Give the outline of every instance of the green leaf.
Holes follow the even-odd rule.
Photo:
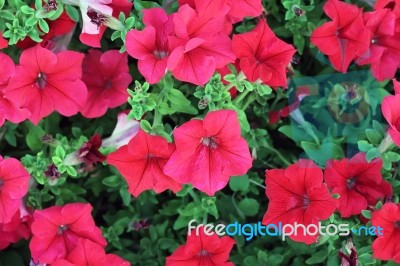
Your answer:
[[[322,250],[312,254],[311,258],[310,258],[306,260],[306,264],[311,265],[317,264],[319,263],[323,263],[326,259],[328,255],[327,251],[326,250]]]
[[[70,175],[72,177],[76,177],[77,175],[77,173],[74,167],[70,166],[68,166],[67,165],[66,170],[69,176]]]
[[[173,240],[168,238],[160,238],[158,241],[158,245],[157,245],[160,249],[164,250],[173,249],[176,247],[177,247],[177,243]]]
[[[144,131],[148,133],[152,131],[152,127],[150,123],[146,120],[141,120],[140,123],[141,129],[145,130]]]
[[[127,29],[131,29],[134,25],[135,23],[135,19],[136,21],[135,17],[131,16],[133,17],[129,17],[128,20],[127,18],[125,22]]]
[[[52,160],[55,165],[58,165],[62,163],[63,161],[60,157],[56,156],[54,156],[53,155]]]
[[[39,126],[34,126],[33,124],[29,123],[28,125],[29,131],[25,138],[27,144],[29,148],[33,151],[39,151],[42,146],[42,138],[45,134],[44,130]]]
[[[40,10],[42,7],[42,0],[35,0],[35,6],[36,10]]]
[[[119,193],[125,206],[129,206],[131,203],[131,194],[130,194],[125,186],[123,186],[119,191]]]
[[[268,85],[259,84],[256,86],[256,90],[260,96],[263,96],[268,95],[272,93],[272,91],[271,87],[267,86]]]
[[[246,175],[242,176],[234,176],[230,178],[229,183],[230,188],[234,191],[240,191],[245,192],[248,190],[250,182],[249,179],[250,178]]]
[[[34,13],[35,12],[34,9],[30,8],[30,7],[26,5],[24,6],[23,6],[19,9],[23,12],[21,13],[27,14],[29,15]]]
[[[372,214],[371,211],[367,210],[362,210],[362,214],[365,218],[370,219],[372,218]]]
[[[359,141],[357,142],[359,150],[362,151],[366,152],[373,147],[373,145],[364,140]]]
[[[235,106],[236,113],[237,111],[239,121],[241,126],[241,129],[245,132],[249,132],[250,130],[250,125],[247,119],[247,117],[244,111],[236,107]]]
[[[327,142],[320,145],[315,144],[310,142],[302,141],[301,146],[304,150],[310,159],[314,160],[316,162],[321,165],[325,165],[326,162],[331,159],[339,159],[344,157],[343,151],[340,146],[336,144],[331,142]]]
[[[15,147],[17,146],[17,140],[15,135],[13,131],[8,130],[5,135],[5,139],[10,146]]]
[[[380,144],[380,143],[383,138],[383,137],[380,133],[373,129],[366,129],[365,132],[368,139],[371,144],[375,144],[376,145]]]
[[[103,179],[102,182],[105,186],[112,187],[117,187],[121,186],[121,178],[115,175],[111,176],[110,176]]]
[[[66,11],[69,16],[73,21],[78,22],[80,17],[79,14],[78,10],[74,7],[70,5],[66,5],[65,8]]]
[[[246,198],[239,202],[238,206],[243,213],[247,216],[254,216],[258,214],[259,208],[259,204],[257,200],[250,198]]]
[[[370,162],[374,159],[380,157],[381,154],[380,153],[378,149],[376,148],[371,148],[366,154],[366,158],[368,162]]]

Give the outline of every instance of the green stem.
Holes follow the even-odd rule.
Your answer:
[[[264,188],[262,189],[266,189],[266,186],[263,185],[259,183],[258,182],[251,179],[250,178],[250,182],[254,184],[259,187]]]
[[[288,166],[292,164],[282,155],[280,151],[272,147],[268,146],[266,146],[267,149],[275,153],[282,162],[285,163],[285,166]]]
[[[380,144],[378,148],[378,152],[379,150],[380,154],[382,154],[391,148],[393,145],[394,144],[392,139],[391,136],[387,133],[385,137]]]
[[[201,203],[200,199],[196,193],[192,190],[191,189],[188,193],[193,199],[196,204],[201,205]]]
[[[244,91],[237,96],[232,102],[235,106],[239,107],[239,105],[250,92],[251,91],[246,90]]]
[[[250,104],[254,102],[256,100],[257,96],[256,94],[252,94],[248,96],[242,108],[244,110],[246,110]]]
[[[246,77],[242,71],[238,73],[236,78],[236,82],[231,83],[225,86],[225,88],[228,92],[233,86],[234,88],[237,84],[246,79]],[[222,77],[221,77],[222,79],[224,78]]]
[[[235,196],[237,192],[236,192],[232,195],[231,200],[232,198],[232,203],[237,211],[242,220],[246,219],[245,218],[245,215],[244,214],[240,209],[236,203]]]

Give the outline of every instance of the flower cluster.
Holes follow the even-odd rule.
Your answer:
[[[399,12],[399,5],[397,1],[377,0],[373,12],[365,12],[357,6],[337,0],[328,0],[323,8],[328,17],[333,20],[323,24],[312,33],[311,42],[323,53],[328,56],[334,68],[339,71],[346,72],[349,66],[352,61],[359,65],[363,65],[370,64],[372,73],[377,80],[381,81],[387,79],[393,78],[399,66],[400,56],[400,51],[398,48],[400,44],[399,31],[400,33]]]
[[[80,112],[85,116],[93,118],[102,116],[110,108],[114,108],[126,102],[128,95],[126,89],[132,80],[128,70],[127,54],[121,54],[117,51],[111,50],[103,54],[99,51],[91,50],[88,55],[68,50],[60,52],[56,54],[38,45],[22,51],[19,64],[15,67],[13,62],[6,54],[0,54],[6,70],[1,73],[1,88],[3,95],[1,102],[2,122],[6,120],[17,123],[27,119],[36,124],[45,117],[56,111],[65,116],[71,116]]]
[[[145,132],[141,131],[124,146],[108,156],[108,163],[115,166],[128,182],[130,193],[136,197],[145,190],[152,189],[158,193],[168,189],[176,192],[180,190],[182,184],[189,184],[211,196],[225,187],[229,180],[230,176],[244,175],[252,165],[252,160],[247,143],[240,135],[240,127],[236,112],[230,110],[210,111],[202,121],[197,119],[187,122],[174,130],[174,144],[169,143],[160,136],[152,136]]]
[[[162,9],[158,8],[143,10],[143,21],[146,27],[141,31],[132,29],[127,35],[126,43],[128,54],[137,59],[139,71],[150,84],[158,83],[165,74],[168,69],[176,79],[199,85],[203,85],[209,81],[215,71],[224,68],[227,64],[232,63],[236,60],[240,60],[240,67],[249,81],[260,81],[271,86],[286,86],[286,69],[295,51],[293,47],[277,38],[262,18],[256,27],[248,33],[233,35],[233,41],[229,36],[232,30],[232,23],[240,22],[247,16],[255,17],[261,15],[262,7],[259,1],[210,1],[179,1],[180,6],[177,12],[169,15]]]
[[[146,1],[118,0],[10,0],[0,2],[0,248],[0,265],[25,264],[45,266],[121,266],[138,265],[203,266],[321,264],[364,265],[389,260],[400,263],[400,183],[396,178],[400,161],[400,83],[395,78],[400,66],[400,1],[396,0],[361,1],[357,5],[341,0],[313,1],[210,0]],[[299,225],[316,227],[329,224],[349,224],[349,235],[313,234],[290,234],[291,239],[280,244],[270,235],[255,230],[250,242],[245,233],[265,226]],[[360,235],[356,229],[361,225],[380,227],[384,234]],[[371,70],[347,73],[352,63]],[[226,225],[247,224],[233,234]],[[223,236],[217,226],[210,228],[209,223],[220,223],[226,230]],[[326,55],[332,66],[321,68],[319,62],[327,62]],[[192,230],[191,221],[202,223]],[[290,116],[294,121],[281,119]]]
[[[359,153],[350,159],[332,160],[328,162],[324,173],[315,163],[309,160],[301,160],[285,169],[266,170],[266,194],[269,199],[268,209],[263,220],[264,224],[290,224],[317,225],[320,221],[328,219],[336,209],[343,218],[361,214],[362,210],[366,210],[368,206],[374,206],[381,200],[392,199],[392,186],[381,177],[382,162],[379,158],[367,163],[364,153]],[[385,232],[383,236],[378,237],[373,244],[374,256],[385,260],[393,259],[398,262],[399,250],[395,241],[399,218],[396,204],[390,203],[385,203],[381,210],[377,210],[373,213],[372,220],[373,225],[382,227]],[[291,239],[309,244],[316,243],[320,235],[308,235],[299,234],[290,236]],[[331,196],[336,195],[336,199]]]
[[[100,229],[95,224],[91,215],[92,208],[90,204],[71,203],[64,206],[56,206],[41,210],[36,210],[33,215],[33,221],[31,226],[32,234],[32,239],[30,243],[30,247],[32,258],[35,263],[45,263],[53,265],[85,265],[89,266],[106,265],[131,265],[114,255],[105,255],[104,248],[107,243],[103,237]]]

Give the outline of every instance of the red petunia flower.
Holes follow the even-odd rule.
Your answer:
[[[18,106],[27,108],[32,114],[29,119],[32,123],[38,124],[41,119],[49,115],[56,109],[60,114],[67,116],[75,115],[82,107],[85,103],[87,95],[87,89],[85,85],[81,80],[82,70],[81,66],[84,55],[73,51],[65,51],[55,54],[39,45],[22,52],[20,59],[20,64],[16,69],[15,74],[10,80],[8,85],[5,90],[5,96],[18,105]]]
[[[0,49],[3,49],[8,47],[8,41],[5,39],[4,38],[1,30],[0,33]]]
[[[143,191],[152,189],[157,193],[161,193],[167,189],[171,189],[175,193],[181,189],[181,185],[176,182],[170,177],[163,173],[164,166],[173,152],[175,148],[173,144],[166,141],[163,137],[151,135],[140,129],[136,136],[131,139],[128,145],[123,146],[113,153],[109,154],[107,158],[108,163],[116,167],[127,182],[129,186],[129,191],[133,196],[138,197]]]
[[[400,263],[400,242],[398,241],[400,238],[400,204],[389,203],[385,203],[380,210],[376,210],[372,215],[372,225],[381,227],[383,231],[383,236],[378,235],[378,237],[372,244],[373,256],[378,259],[383,260],[393,260],[397,263]]]
[[[220,238],[215,234],[210,235],[206,235],[202,227],[199,229],[199,235],[196,235],[196,230],[191,231],[187,238],[186,244],[179,246],[172,255],[166,258],[166,266],[188,266],[186,265],[195,266],[212,265],[225,266],[232,266],[235,264],[228,262],[229,258],[229,254],[235,243],[234,239],[227,236]]]
[[[286,69],[290,62],[292,57],[296,51],[293,46],[288,44],[277,38],[271,29],[270,29],[265,20],[260,20],[259,22],[253,30],[249,32],[233,36],[233,49],[236,55],[240,60],[240,67],[246,76],[248,80],[253,82],[260,79],[264,83],[270,86],[276,87],[280,86],[287,87]]]
[[[146,27],[142,31],[134,30],[129,31],[126,38],[126,44],[127,52],[134,58],[138,59],[138,68],[140,72],[151,85],[159,82],[165,74],[167,69],[167,63],[168,57],[171,51],[169,47],[168,36],[172,35],[174,31],[174,26],[172,16],[167,14],[162,8],[143,9],[143,21]]]
[[[92,207],[90,204],[76,203],[71,203],[64,206],[55,206],[42,210],[35,210],[33,217],[33,222],[31,226],[33,237],[30,244],[30,250],[34,261],[50,264],[60,259],[66,259],[71,252],[78,244],[79,239],[89,239],[104,248],[107,243],[103,237],[100,229],[95,224],[91,215]]]
[[[10,158],[4,159],[0,155],[0,223],[7,223],[11,222],[13,217],[18,211],[22,203],[22,198],[27,194],[28,190],[30,175],[20,162],[14,158]]]
[[[11,121],[11,122],[16,124],[21,122],[28,118],[31,113],[27,109],[18,107],[11,101],[6,97],[4,91],[7,86],[9,82],[10,77],[14,74],[15,70],[15,65],[11,58],[7,54],[0,53],[0,65],[2,66],[2,70],[0,73],[0,126],[4,124],[5,120]]]
[[[164,168],[164,173],[180,183],[186,184],[190,183],[196,188],[211,196],[226,186],[230,176],[235,176],[244,175],[252,167],[252,158],[246,141],[241,136],[240,126],[236,112],[231,110],[210,111],[203,120],[192,120],[175,129],[173,133],[176,145],[176,151],[174,152]]]
[[[10,223],[0,223],[0,250],[7,248],[10,244],[15,243],[22,239],[28,239],[31,234],[29,224],[28,225],[29,220],[29,216],[24,214],[18,210],[12,217]]]
[[[383,99],[381,108],[383,116],[384,116],[386,120],[389,124],[389,127],[388,132],[394,143],[398,146],[400,146],[400,108],[399,110],[400,102],[400,86],[398,82],[394,80],[394,84],[396,95],[387,96]]]
[[[97,48],[101,47],[100,43],[103,35],[106,29],[106,27],[101,21],[97,21],[93,16],[89,17],[88,12],[90,15],[90,9],[95,10],[96,13],[100,11],[100,16],[105,15],[112,16],[118,18],[121,12],[123,12],[127,18],[128,17],[133,5],[133,3],[127,0],[69,0],[67,1],[80,2],[78,4],[80,7],[82,15],[84,28],[83,28],[79,38],[81,42],[89,46]]]
[[[236,23],[241,21],[246,17],[257,17],[261,15],[263,10],[262,1],[258,0],[227,0],[227,4],[230,8],[228,15],[228,16],[233,23]]]
[[[85,58],[82,65],[83,71],[82,79],[85,83],[88,89],[88,97],[85,105],[81,111],[82,115],[88,118],[95,118],[103,116],[106,112],[108,108],[115,108],[127,102],[128,96],[127,89],[133,78],[129,75],[128,58],[126,53],[121,53],[117,50],[110,50],[104,53],[104,54],[97,50],[89,50],[89,54]]]
[[[348,217],[360,214],[362,210],[366,210],[368,205],[375,205],[379,199],[383,199],[392,195],[392,188],[389,182],[383,180],[381,175],[382,161],[381,159],[375,159],[368,163],[364,153],[359,153],[350,159],[345,158],[341,160],[331,160],[327,162],[324,177],[326,183],[331,192],[340,195],[340,197],[337,201],[337,208],[342,217]]]
[[[130,266],[131,264],[131,263],[114,254],[107,254],[106,257],[106,266]]]
[[[317,225],[319,221],[328,219],[336,209],[336,202],[331,196],[325,184],[323,184],[323,172],[315,163],[310,160],[301,160],[285,169],[275,169],[266,171],[266,194],[269,200],[268,209],[263,218],[263,224],[273,224],[277,225],[280,221],[283,225],[288,224],[294,225],[294,223],[301,224],[307,227],[312,224]],[[310,244],[317,242],[318,235],[304,235],[300,228],[298,234],[289,236],[293,240]]]
[[[371,44],[369,48],[356,62],[360,65],[371,64],[371,69],[372,73],[377,80],[382,81],[389,78],[393,78],[400,64],[400,37],[395,32],[395,14],[389,9],[388,8],[376,10],[378,11],[364,13],[365,26],[371,31],[372,35]]]
[[[204,85],[212,76],[216,69],[221,68],[229,63],[233,63],[236,58],[231,47],[231,41],[228,35],[225,31],[226,14],[229,9],[228,8],[221,10],[216,9],[212,11],[210,8],[202,8],[202,12],[193,9],[188,5],[182,5],[173,17],[176,36],[169,37],[169,44],[173,51],[168,58],[167,67],[178,80],[189,82],[198,85]]]
[[[396,19],[395,24],[395,32],[398,33],[400,32],[400,1],[398,0],[378,0],[376,2],[375,1],[374,10],[387,9],[391,10],[395,15]]]
[[[362,15],[362,10],[355,5],[350,4],[336,0],[328,0],[325,4],[323,8],[328,17],[332,19],[332,21],[327,22],[313,31],[311,38],[311,42],[324,54],[328,56],[330,61],[335,69],[342,72],[346,72],[348,67],[353,59],[364,54],[369,47],[371,38],[369,30],[365,27]]]
[[[62,259],[55,262],[50,265],[55,266],[74,266],[72,265],[81,266],[128,266],[132,264],[123,260],[117,256],[112,254],[106,255],[103,247],[96,243],[88,239],[79,239],[77,245],[69,254],[67,259]]]

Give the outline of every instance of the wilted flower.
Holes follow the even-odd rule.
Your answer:
[[[90,138],[89,141],[85,142],[79,149],[78,151],[67,155],[64,161],[64,165],[70,165],[70,166],[79,164],[84,163],[87,165],[97,164],[99,162],[103,162],[106,158],[106,156],[102,154],[99,150],[100,146],[101,148],[102,142],[101,137],[97,134],[96,134]]]
[[[104,139],[102,147],[107,147],[118,148],[124,145],[128,144],[128,143],[138,132],[140,128],[140,123],[137,121],[129,118],[127,113],[123,112],[122,112],[117,115],[119,116],[118,117],[117,124],[110,137]]]

